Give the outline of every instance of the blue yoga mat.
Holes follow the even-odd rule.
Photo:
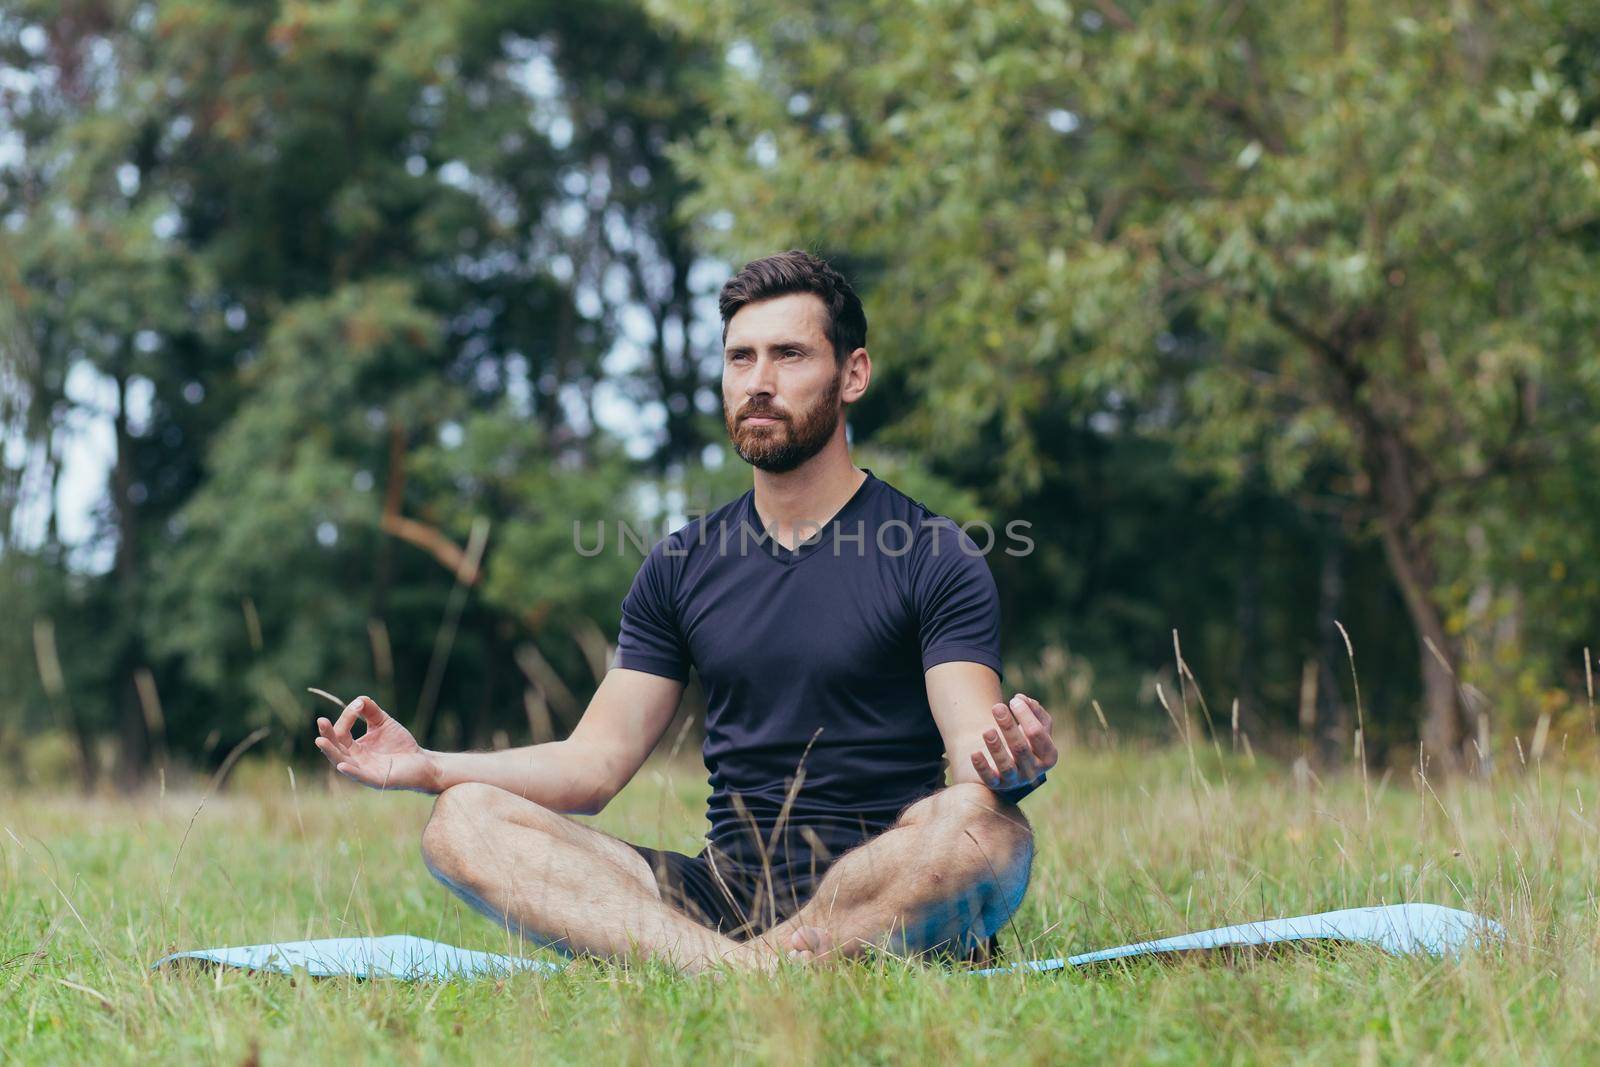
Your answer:
[[[1499,924],[1466,911],[1428,904],[1403,904],[1353,909],[1250,923],[1104,949],[1069,957],[1023,962],[970,972],[980,976],[1025,972],[1047,972],[1124,958],[1307,941],[1328,941],[1373,945],[1393,954],[1446,955],[1504,932]],[[315,977],[345,976],[413,980],[439,980],[506,976],[521,972],[548,974],[561,970],[564,964],[468,950],[408,935],[340,938],[189,951],[168,955],[152,965],[157,968],[181,959],[195,959],[225,967],[288,974],[301,970]]]
[[[152,966],[159,967],[179,960],[193,959],[231,968],[289,974],[301,969],[313,977],[345,976],[410,980],[440,980],[483,977],[504,977],[518,972],[551,973],[562,969],[559,963],[469,950],[409,935],[338,938],[187,951],[166,956]]]
[[[973,972],[982,975],[1035,971],[1052,971],[1126,958],[1309,941],[1327,941],[1373,945],[1394,955],[1450,955],[1485,938],[1503,936],[1503,928],[1497,923],[1466,911],[1431,904],[1415,903],[1350,909],[1229,926],[1174,937],[1119,946],[1063,958],[1023,962]]]

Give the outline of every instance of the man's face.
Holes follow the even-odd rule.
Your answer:
[[[731,440],[740,457],[757,468],[776,474],[793,470],[820,451],[835,433],[841,416],[840,389],[842,371],[825,330],[827,314],[823,300],[811,293],[786,295],[744,305],[729,322],[725,344],[722,382],[725,423]]]

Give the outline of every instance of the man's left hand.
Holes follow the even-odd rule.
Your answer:
[[[1032,782],[1058,762],[1058,752],[1050,734],[1050,716],[1043,706],[1031,697],[1018,693],[1008,703],[995,703],[991,710],[996,727],[985,731],[983,738],[987,751],[981,749],[971,752],[971,761],[982,782],[994,791],[1006,790]]]

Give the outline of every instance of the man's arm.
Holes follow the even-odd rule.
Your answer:
[[[1059,756],[1049,732],[1050,716],[1037,701],[1018,692],[1009,703],[1002,700],[999,675],[987,665],[969,661],[947,661],[926,669],[925,678],[929,703],[947,751],[951,783],[978,782],[998,792],[1030,782],[1055,765]]]
[[[479,782],[498,786],[557,812],[595,815],[632,779],[670,723],[686,683],[675,679],[619,667],[608,672],[568,739],[498,752],[441,753],[422,749],[399,722],[386,714],[374,701],[362,696],[346,707],[335,724],[319,718],[317,745],[342,774],[370,787],[438,793],[456,784]],[[367,732],[357,739],[351,732],[358,717],[367,723]]]

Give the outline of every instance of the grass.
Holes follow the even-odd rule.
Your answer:
[[[474,948],[517,951],[507,935],[450,898],[422,869],[416,842],[429,799],[291,778],[283,766],[247,762],[223,796],[172,793],[132,801],[31,793],[0,796],[0,1062],[541,1062],[1055,1062],[1592,1061],[1600,1051],[1596,1030],[1600,772],[1557,758],[1486,784],[1466,781],[1435,789],[1405,774],[1300,779],[1277,767],[1192,758],[1182,750],[1077,752],[1027,805],[1040,839],[1029,899],[1003,938],[1012,956],[1049,956],[1257,918],[1379,903],[1426,901],[1471,908],[1505,923],[1506,942],[1452,961],[1389,958],[1369,949],[1326,950],[1249,960],[1116,964],[1088,973],[980,978],[881,959],[839,968],[720,983],[582,962],[557,977],[428,985],[206,973],[150,973],[145,964],[172,949],[309,937],[408,932]],[[704,772],[687,765],[653,765],[596,821],[608,831],[691,851],[699,834]]]

